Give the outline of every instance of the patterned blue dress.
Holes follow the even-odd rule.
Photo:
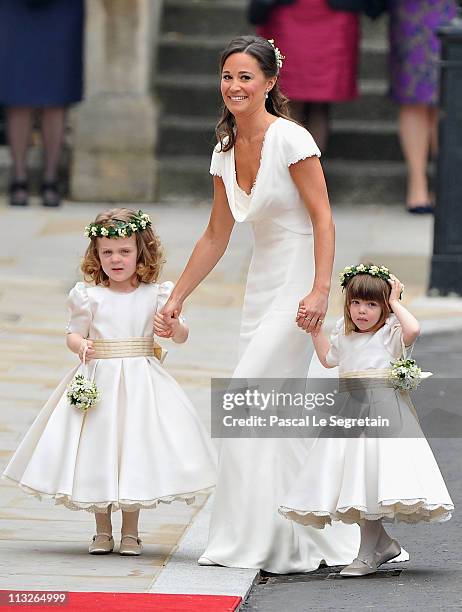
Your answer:
[[[83,78],[83,44],[84,4],[82,0],[9,0],[0,0],[0,106],[65,106],[82,100]]]
[[[438,101],[438,62],[440,54],[440,42],[436,32],[439,27],[450,22],[456,16],[456,0],[389,0],[390,22],[390,94],[392,99],[400,104],[413,104],[436,105]]]

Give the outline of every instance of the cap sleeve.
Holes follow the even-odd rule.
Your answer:
[[[165,281],[159,285],[158,297],[157,302],[157,311],[160,311],[165,305],[172,292],[174,287],[174,283],[170,281]]]
[[[321,153],[312,136],[306,129],[293,122],[288,121],[284,141],[284,157],[286,165],[289,166],[299,161],[313,156],[320,157]]]
[[[344,329],[344,317],[338,320],[329,338],[330,348],[326,356],[326,362],[331,366],[339,366],[339,338]]]
[[[221,148],[221,144],[217,144],[214,149],[212,155],[210,167],[210,174],[216,176],[223,177],[223,153],[220,152]]]
[[[159,283],[159,288],[157,304],[157,313],[164,307],[170,296],[172,292],[174,287],[174,283],[170,281],[166,281],[160,284]],[[179,317],[180,322],[185,323],[185,319],[181,314]]]
[[[79,333],[82,337],[87,338],[89,334],[92,315],[88,295],[87,288],[83,282],[78,282],[69,293],[67,302],[67,306],[70,312],[70,316],[67,328],[67,333]]]
[[[388,351],[397,359],[402,357],[406,358],[412,351],[414,344],[406,347],[404,343],[402,327],[395,315],[390,315],[386,321],[383,330],[383,342]]]

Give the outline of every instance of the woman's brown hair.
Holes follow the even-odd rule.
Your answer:
[[[145,229],[134,233],[137,249],[137,260],[136,275],[139,283],[151,283],[157,281],[164,262],[162,245],[151,225]],[[81,264],[81,269],[87,282],[93,282],[97,285],[109,286],[109,279],[102,268],[98,253],[98,237],[92,237]],[[118,208],[104,211],[96,217],[95,222],[105,227],[115,226],[114,221],[121,221],[130,222],[137,216],[137,212],[126,208]]]
[[[386,280],[366,273],[362,274],[361,273],[352,277],[346,286],[345,291],[344,316],[345,335],[354,331],[358,331],[358,329],[352,320],[349,311],[352,300],[358,299],[377,302],[381,307],[382,310],[380,319],[371,331],[376,331],[382,327],[391,312],[388,300],[391,292],[391,286]]]
[[[279,68],[274,48],[266,39],[256,36],[241,36],[232,40],[222,53],[220,59],[220,75],[226,61],[233,53],[247,53],[256,59],[260,68],[267,79],[277,77],[279,73]],[[235,121],[234,116],[223,103],[221,118],[216,127],[216,133],[217,139],[221,146],[221,151],[226,152],[234,146],[236,140]],[[289,100],[281,92],[277,81],[269,92],[265,105],[268,112],[275,116],[291,120],[288,107]]]

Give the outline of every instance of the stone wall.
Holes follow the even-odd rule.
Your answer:
[[[91,201],[136,202],[153,201],[155,193],[155,164],[154,151],[157,129],[157,113],[155,103],[151,95],[153,50],[157,45],[162,0],[87,0],[86,33],[86,93],[85,100],[78,109],[75,120],[75,142],[71,174],[71,197],[76,200]]]

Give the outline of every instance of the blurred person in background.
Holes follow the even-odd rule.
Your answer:
[[[283,92],[291,101],[291,116],[307,128],[323,153],[326,149],[329,131],[329,111],[331,103],[348,101],[357,98],[357,77],[359,38],[359,13],[332,9],[327,0],[297,0],[288,6],[276,5],[269,13],[264,24],[257,27],[258,33],[266,39],[274,39],[276,46],[284,50],[286,58],[280,78],[280,85]]]
[[[28,204],[28,189],[26,159],[31,137],[31,129],[34,109],[41,109],[41,129],[44,158],[42,190],[42,205],[47,206],[57,206],[61,203],[57,179],[58,168],[62,147],[67,107],[81,100],[83,87],[83,46],[84,0],[0,0],[0,105],[6,107],[7,133],[12,159],[11,183],[9,188],[11,205],[24,206]]]
[[[456,13],[456,0],[389,0],[390,24],[390,94],[392,99],[399,104],[399,131],[402,150],[406,161],[408,172],[406,203],[407,210],[412,213],[423,214],[433,212],[433,206],[427,178],[427,166],[430,155],[435,157],[437,153],[438,93],[438,62],[440,54],[440,44],[436,29],[452,20]]]

